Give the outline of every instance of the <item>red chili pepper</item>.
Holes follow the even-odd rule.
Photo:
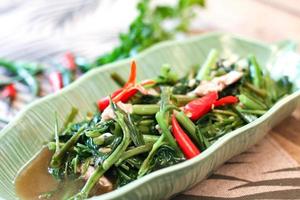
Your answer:
[[[137,62],[133,61],[132,60],[131,67],[129,78],[125,85],[123,86],[122,90],[118,95],[111,99],[115,102],[121,101],[122,98],[126,98],[122,96],[127,96],[128,98],[128,93],[132,88],[133,87],[135,86],[136,80],[136,63]],[[130,96],[133,96],[136,92],[131,92],[132,95]]]
[[[228,96],[224,97],[214,102],[213,104],[215,107],[222,106],[230,104],[234,104],[238,102],[239,100],[237,97],[233,96]]]
[[[98,101],[98,109],[102,112],[107,106],[108,108],[108,106],[110,102],[109,102],[110,100],[108,96],[107,96],[103,98]],[[118,95],[118,94],[122,92],[123,89],[121,88],[112,93],[111,98],[113,98]]]
[[[211,110],[213,104],[214,104],[218,97],[218,93],[216,92],[212,92],[202,97],[194,100],[185,105],[184,110],[185,113],[190,119],[194,121],[197,120],[207,113]]]
[[[72,71],[75,71],[76,69],[75,57],[71,52],[67,52],[63,57],[63,65],[68,69]]]
[[[137,71],[136,62],[133,60],[131,64],[131,66],[129,78],[127,82],[124,86],[123,88],[126,88],[135,84],[136,80],[136,73]]]
[[[5,86],[1,93],[1,97],[6,98],[7,98],[11,101],[14,100],[17,94],[17,92],[15,88],[14,84],[10,84],[6,86]]]
[[[124,103],[126,102],[139,91],[137,90],[139,89],[133,88],[130,89],[126,91],[128,92],[126,92],[120,97],[120,101]]]
[[[121,102],[125,103],[133,96],[139,91],[143,93],[144,93],[148,92],[142,87],[145,85],[155,84],[155,81],[153,80],[146,80],[140,83],[141,84],[136,84],[136,64],[134,60],[131,65],[131,69],[128,81],[126,83],[123,87],[115,91],[111,96],[112,100],[115,102],[121,101]],[[98,101],[98,107],[101,112],[109,105],[109,97],[104,97]]]
[[[49,76],[49,80],[52,87],[52,89],[54,92],[60,90],[62,87],[63,89],[63,83],[62,74],[59,72],[53,71],[55,72],[51,72]]]
[[[177,142],[180,148],[184,154],[187,159],[190,159],[200,154],[200,150],[199,150],[188,136],[180,126],[176,119],[175,115],[173,113],[172,118],[172,131],[173,135]]]
[[[149,85],[151,85],[157,83],[153,80],[144,80],[139,84],[135,84],[135,86],[127,88],[123,87],[123,92],[117,95],[119,96],[114,98],[113,99],[114,102],[121,101],[124,103],[126,102],[139,91],[143,94],[147,94],[147,90],[142,86]]]

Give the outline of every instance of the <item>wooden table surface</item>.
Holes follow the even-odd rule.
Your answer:
[[[209,30],[219,30],[256,38],[268,42],[274,42],[288,38],[300,41],[300,2],[296,0],[241,0],[243,1],[231,0],[222,1],[214,0],[207,0],[207,9],[202,11],[197,21],[197,25],[201,24],[201,27]]]

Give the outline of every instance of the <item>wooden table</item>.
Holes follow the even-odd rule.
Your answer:
[[[201,12],[199,19],[196,23],[203,28],[211,30],[219,30],[256,38],[269,42],[275,42],[281,40],[288,39],[300,40],[300,6],[299,1],[295,0],[241,0],[243,1],[231,0],[222,1],[214,0],[207,0],[207,8]]]

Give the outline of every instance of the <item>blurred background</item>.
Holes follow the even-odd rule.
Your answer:
[[[21,65],[27,69],[26,65],[39,65],[37,71],[35,66],[30,74],[38,80],[27,80],[20,76],[19,72],[0,68],[0,88],[2,93],[0,104],[0,127],[2,127],[17,114],[19,110],[35,99],[50,93],[67,85],[87,70],[77,66],[75,76],[65,72],[66,70],[60,68],[73,60],[87,66],[94,65],[100,65],[130,56],[160,41],[200,34],[209,31],[223,31],[252,37],[269,42],[273,42],[287,38],[300,39],[300,6],[297,0],[246,0],[242,1],[230,0],[225,1],[211,0],[192,0],[181,1],[173,0],[153,1],[123,0],[34,0],[29,1],[17,0],[0,0],[0,63],[17,65],[16,69]],[[126,33],[130,36],[136,30],[130,31],[131,25],[145,12],[137,8],[138,1],[146,6],[149,12],[158,17],[143,17],[143,25],[133,25],[137,30],[142,29],[148,23],[157,23],[165,27],[162,34],[154,41],[149,41],[149,44],[139,50],[133,45],[128,55],[121,55],[117,58],[102,62],[96,62],[105,54],[111,52],[126,42],[119,39],[119,33]],[[7,84],[13,82],[16,95],[13,95],[13,99],[7,98],[7,91],[2,92]],[[174,26],[181,20],[185,26],[182,30],[174,30]],[[153,14],[154,9],[160,6],[166,9],[158,14]],[[139,35],[133,37],[133,42],[140,43]],[[178,10],[180,2],[186,9]],[[165,17],[162,15],[168,15],[167,20],[157,19]],[[59,79],[64,79],[63,83],[59,83]],[[25,61],[21,64],[14,62]],[[156,33],[160,31],[154,28]],[[179,13],[176,17],[174,13]],[[49,83],[54,82],[54,86]]]

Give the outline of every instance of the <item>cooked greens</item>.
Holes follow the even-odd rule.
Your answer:
[[[131,66],[131,73],[127,82],[116,78],[124,86],[110,95],[99,100],[98,105],[99,110],[92,116],[87,116],[85,120],[78,122],[72,122],[77,112],[74,108],[63,124],[63,128],[59,130],[58,121],[55,125],[55,138],[47,145],[53,153],[48,172],[55,178],[61,181],[73,179],[86,181],[84,187],[73,196],[69,196],[70,199],[84,199],[97,194],[94,189],[103,186],[104,182],[109,184],[114,189],[123,186],[154,171],[177,164],[198,155],[205,150],[221,137],[229,132],[255,120],[269,110],[279,99],[292,92],[292,85],[285,76],[279,80],[273,80],[267,70],[259,65],[254,55],[247,58],[247,65],[242,66],[236,62],[228,64],[226,59],[218,59],[217,50],[212,50],[209,57],[200,68],[198,74],[192,67],[192,72],[181,78],[169,66],[162,66],[161,74],[153,79],[136,82],[136,65],[134,61]],[[114,77],[119,77],[115,73]]]

